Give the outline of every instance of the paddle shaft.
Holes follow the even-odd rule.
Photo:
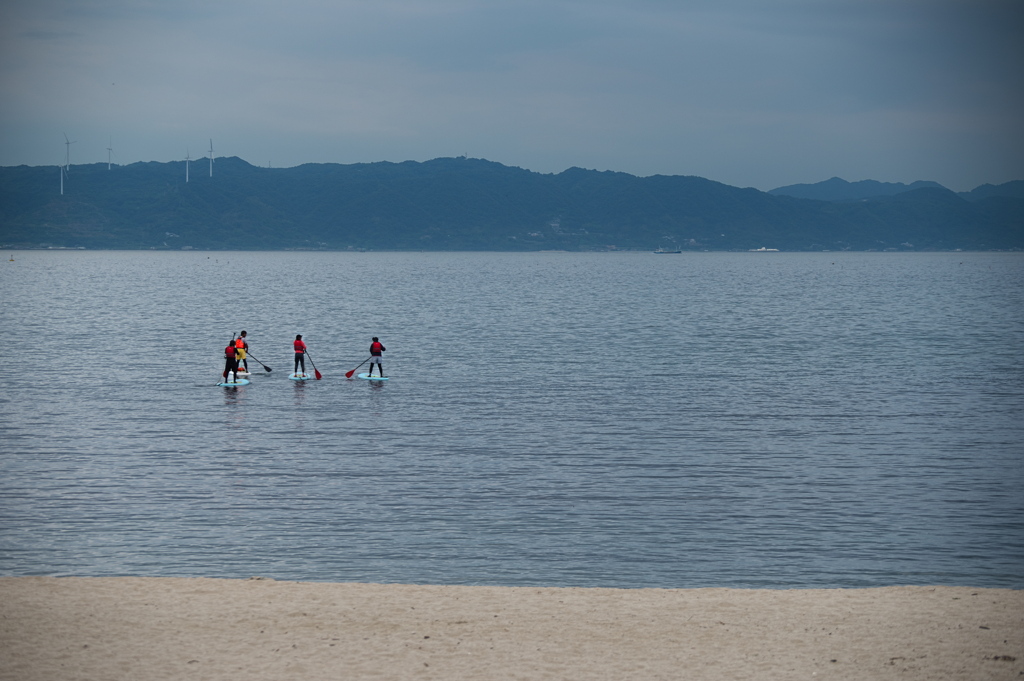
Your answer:
[[[372,358],[372,356],[371,356],[358,365],[357,367],[350,371],[345,374],[346,378],[351,378],[355,371]]]
[[[320,372],[316,369],[315,364],[307,350],[304,349],[303,351],[310,360],[310,362],[313,367],[316,380],[321,380],[322,376]]]
[[[256,362],[261,364],[261,365],[267,372],[271,372],[272,370],[271,368],[261,362],[250,353],[247,350],[247,357],[249,357],[253,358]]]

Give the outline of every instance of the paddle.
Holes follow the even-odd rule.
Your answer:
[[[372,356],[371,356],[358,365],[354,370],[348,371],[345,375],[346,378],[351,378],[357,369],[360,367],[372,358]]]
[[[311,365],[313,366],[316,380],[321,380],[322,376],[320,372],[316,368],[311,357],[308,352],[308,350],[304,350],[307,357],[309,357]]]
[[[270,372],[273,370],[271,368],[261,362],[250,353],[246,353],[248,357],[253,359],[258,363],[260,363],[263,368],[268,372]]]

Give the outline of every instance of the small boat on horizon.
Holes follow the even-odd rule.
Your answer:
[[[658,254],[677,254],[681,253],[681,250],[667,250],[661,247],[652,252]]]

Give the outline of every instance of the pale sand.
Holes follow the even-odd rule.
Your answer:
[[[849,679],[1024,679],[1024,591],[968,588],[901,587],[849,590],[695,590],[471,587],[308,583],[244,580],[136,578],[19,578],[0,578],[0,678],[23,681],[204,679],[261,681],[367,679],[610,679],[764,680]]]

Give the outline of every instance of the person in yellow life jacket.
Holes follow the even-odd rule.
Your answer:
[[[246,373],[248,373],[247,356],[247,352],[248,346],[246,337],[247,333],[244,329],[235,341],[236,353],[236,358]]]
[[[369,369],[369,375],[372,376],[374,364],[376,364],[381,378],[384,378],[381,359],[382,353],[386,349],[377,337],[373,337],[370,349],[371,355]]]

